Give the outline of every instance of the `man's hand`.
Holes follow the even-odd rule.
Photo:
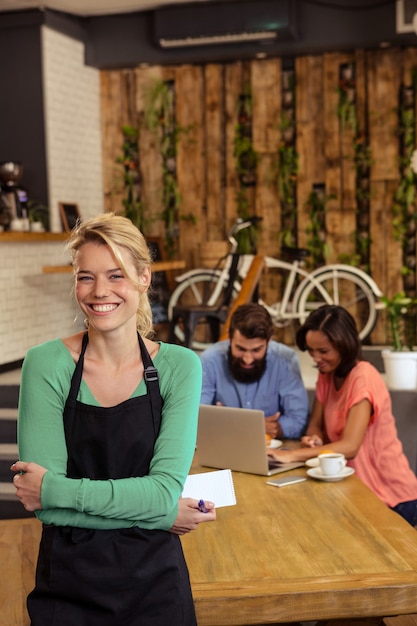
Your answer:
[[[271,416],[265,418],[265,428],[266,434],[270,436],[273,439],[280,439],[283,435],[282,429],[279,423],[280,412],[278,412]]]
[[[16,495],[24,507],[28,511],[34,511],[42,508],[41,499],[41,489],[43,477],[47,471],[47,469],[35,463],[18,461],[10,467],[11,471],[15,473],[13,483],[16,489]]]
[[[198,500],[190,498],[180,498],[178,504],[178,514],[173,526],[171,527],[170,532],[180,535],[183,535],[197,529],[199,524],[202,522],[215,521],[216,517],[215,504],[208,501],[204,501],[205,509],[208,512],[200,512]]]

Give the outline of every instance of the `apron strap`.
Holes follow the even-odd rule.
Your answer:
[[[156,439],[159,433],[161,422],[161,417],[163,402],[160,391],[158,370],[155,368],[151,358],[141,337],[138,332],[138,337],[144,369],[144,377],[148,392],[150,396],[155,438]]]
[[[163,402],[160,391],[158,370],[155,368],[151,358],[141,337],[138,332],[138,340],[144,368],[144,376],[145,382],[150,399],[155,438],[155,441],[159,433],[161,422],[161,417]],[[70,391],[67,399],[76,400],[81,382],[83,369],[85,351],[88,343],[88,332],[85,332],[82,341],[82,349],[72,377]]]
[[[67,398],[75,401],[77,397],[81,382],[84,362],[84,357],[86,349],[88,342],[88,332],[85,332],[82,339],[82,349],[71,380],[71,385],[69,394]]]

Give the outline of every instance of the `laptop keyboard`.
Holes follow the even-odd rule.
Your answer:
[[[268,458],[268,467],[269,469],[273,469],[279,467],[280,467],[285,464],[277,460]]]

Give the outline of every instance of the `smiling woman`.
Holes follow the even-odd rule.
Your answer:
[[[301,440],[301,447],[290,450],[271,450],[270,455],[282,462],[305,461],[328,451],[330,446],[333,453],[343,454],[348,461],[348,465],[369,488],[387,505],[414,526],[417,522],[417,478],[411,469],[400,442],[393,414],[390,395],[380,374],[369,362],[362,360],[361,344],[353,318],[347,310],[335,305],[324,305],[311,313],[296,335],[297,345],[301,351],[307,350],[319,369],[313,406],[305,436]]]
[[[152,317],[147,293],[151,278],[149,249],[140,231],[126,218],[107,213],[78,224],[71,234],[68,246],[72,254],[76,300],[87,322],[87,331],[37,346],[28,351],[22,371],[18,426],[20,460],[11,467],[19,477],[15,482],[16,494],[26,509],[34,512],[44,524],[35,588],[27,600],[32,625],[56,624],[70,626],[78,622],[108,626],[150,624],[156,611],[161,621],[176,626],[196,626],[190,583],[178,536],[195,528],[201,522],[215,519],[214,504],[206,502],[207,513],[200,513],[197,500],[180,498],[194,453],[202,371],[197,355],[182,347],[151,341]],[[44,577],[43,572],[49,572],[51,561],[57,564],[59,576]],[[122,607],[117,591],[124,587]],[[125,580],[133,583],[126,589]]]

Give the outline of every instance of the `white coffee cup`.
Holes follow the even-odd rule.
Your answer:
[[[339,453],[328,452],[319,455],[318,458],[321,471],[325,476],[334,476],[340,473],[345,467],[347,462],[343,454]]]

